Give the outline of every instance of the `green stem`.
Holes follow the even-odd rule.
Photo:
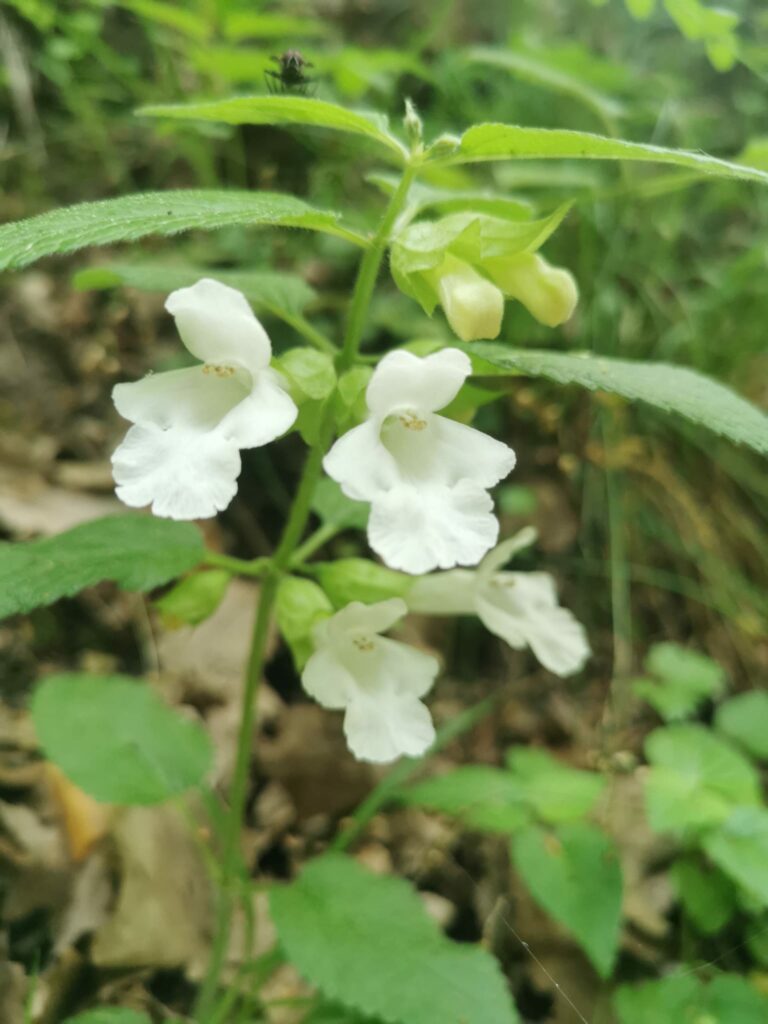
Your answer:
[[[207,566],[224,569],[235,575],[254,576],[259,577],[264,575],[269,570],[270,560],[266,558],[259,558],[252,560],[245,560],[211,551],[206,551],[204,562]]]
[[[299,566],[320,548],[340,532],[340,527],[336,524],[328,522],[323,524],[302,543],[295,551],[291,559],[291,567]]]
[[[322,472],[322,461],[333,437],[335,422],[333,404],[329,398],[323,413],[317,439],[310,450],[284,531],[270,564],[258,573],[264,576],[255,622],[242,700],[242,707],[230,801],[223,838],[221,889],[216,926],[209,967],[197,1000],[195,1019],[201,1024],[206,1024],[215,1010],[218,990],[236,904],[236,883],[240,868],[239,838],[246,807],[253,733],[255,727],[257,695],[265,661],[270,621],[281,577],[289,567],[309,518],[314,490]],[[390,199],[379,228],[361,262],[352,297],[343,346],[337,361],[340,371],[355,363],[371,296],[393,226],[405,202],[416,168],[412,164],[406,167],[400,184]],[[238,563],[238,570],[254,564],[216,555],[210,564]]]
[[[301,335],[312,345],[318,349],[334,356],[338,350],[336,345],[320,331],[301,315],[295,315],[282,313],[283,320]]]

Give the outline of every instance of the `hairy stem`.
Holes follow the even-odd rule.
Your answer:
[[[246,809],[253,734],[256,723],[256,703],[265,661],[270,622],[280,580],[291,564],[309,519],[313,494],[322,472],[322,459],[333,438],[335,422],[332,400],[328,400],[323,413],[317,439],[309,453],[284,531],[270,563],[259,574],[264,576],[254,627],[243,693],[235,766],[223,839],[221,885],[216,926],[209,967],[197,1000],[195,1019],[201,1024],[207,1024],[216,1010],[217,995],[239,892],[238,884],[241,873],[239,839]],[[342,371],[353,365],[356,360],[371,297],[393,226],[404,205],[416,168],[409,164],[383,215],[380,225],[362,259],[351,299],[343,347],[337,358],[337,368]],[[231,568],[236,560],[221,556],[207,563]]]

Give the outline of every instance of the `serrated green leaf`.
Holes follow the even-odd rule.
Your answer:
[[[683,857],[674,863],[670,871],[670,878],[677,891],[686,913],[703,935],[716,934],[732,917],[736,909],[734,886],[722,872],[709,866],[705,867],[697,860],[692,857]]]
[[[204,277],[213,278],[242,292],[252,305],[282,318],[300,316],[305,307],[316,299],[315,291],[297,275],[267,271],[236,271],[169,263],[141,263],[132,264],[112,263],[81,270],[75,274],[73,280],[75,287],[82,290],[103,289],[124,285],[145,291],[167,293],[180,288],[191,286]]]
[[[705,983],[688,972],[637,985],[623,985],[618,988],[614,1001],[620,1024],[691,1024],[763,1024],[768,1013],[768,1001],[742,976],[722,974]]]
[[[459,818],[469,828],[510,834],[531,823],[531,813],[524,785],[507,772],[494,767],[479,765],[466,765],[458,768],[444,775],[430,778],[410,786],[397,795],[403,803],[424,807]]]
[[[537,827],[530,827],[516,834],[511,842],[514,865],[537,902],[570,931],[603,978],[610,976],[617,952],[621,918],[622,880],[618,854],[610,838],[595,827],[585,823],[563,825],[551,832]]]
[[[176,119],[212,121],[230,124],[285,124],[333,129],[370,138],[384,146],[402,162],[406,152],[405,147],[389,132],[386,116],[375,112],[361,112],[315,98],[282,95],[278,96],[248,96],[188,104],[154,105],[137,110],[138,115]]]
[[[68,207],[0,226],[0,270],[23,267],[45,256],[69,253],[85,247],[135,240],[151,235],[173,235],[192,229],[211,230],[232,225],[298,227],[330,233],[360,244],[366,244],[359,236],[339,226],[337,214],[316,209],[293,196],[264,192],[201,190],[187,190],[138,194]]]
[[[586,132],[558,129],[547,129],[491,123],[473,126],[463,134],[458,151],[443,158],[451,162],[459,162],[504,159],[581,159],[638,161],[671,164],[699,171],[703,174],[757,182],[764,185],[768,184],[768,173],[698,152],[675,149],[611,138]]]
[[[74,673],[49,676],[36,691],[30,708],[36,734],[46,756],[75,784],[98,801],[122,805],[149,805],[165,800],[201,783],[211,764],[212,749],[207,735],[198,724],[185,719],[161,702],[151,689],[142,682],[119,676],[94,676]]]
[[[366,604],[372,604],[395,597],[404,597],[413,584],[414,578],[365,559],[359,558],[345,558],[326,563],[316,563],[313,567],[323,588],[335,607],[341,608],[353,601],[359,601]]]
[[[154,602],[154,606],[160,611],[167,625],[173,627],[183,624],[197,625],[213,614],[223,599],[232,576],[225,570],[209,569],[189,576],[177,583],[170,591]]]
[[[727,875],[758,900],[763,908],[768,906],[768,811],[763,807],[739,807],[716,829],[704,837],[703,848],[710,859]]]
[[[702,829],[723,823],[736,805],[757,805],[760,800],[759,780],[755,769],[736,749],[703,726],[691,724],[680,724],[656,730],[645,741],[646,754],[653,767],[646,781],[646,800],[651,827],[657,831],[679,833],[692,829]]]
[[[512,775],[521,785],[526,799],[538,817],[546,822],[554,824],[577,820],[588,814],[605,786],[605,778],[597,773],[575,769],[557,760],[543,750],[515,746],[507,753],[507,763]]]
[[[731,739],[735,741],[757,758],[768,759],[768,694],[757,690],[734,697],[717,708],[715,719],[716,727]]]
[[[365,529],[367,525],[370,509],[369,503],[361,502],[350,499],[343,492],[339,484],[330,478],[324,477],[319,481],[312,499],[312,511],[318,515],[324,525],[335,526],[340,530],[348,528]]]
[[[146,591],[165,583],[199,565],[205,553],[201,535],[195,525],[139,515],[118,515],[87,523],[53,537],[24,543],[0,544],[0,617],[30,610],[76,593],[101,581],[110,580],[127,590]]]
[[[497,963],[483,948],[449,942],[425,913],[415,892],[402,879],[373,875],[348,857],[325,855],[310,862],[294,884],[273,889],[269,903],[281,945],[298,970],[332,1000],[392,1024],[446,1024],[450,1021],[466,1024],[514,1024],[519,1021]]]
[[[591,390],[601,390],[619,395],[631,401],[640,401],[667,412],[675,413],[736,443],[745,444],[761,452],[768,452],[768,415],[723,385],[690,369],[659,363],[632,362],[594,355],[585,352],[567,353],[527,349],[513,349],[499,343],[476,342],[469,345],[455,344],[477,360],[476,373],[498,375],[497,371],[546,378],[562,384],[576,384]]]

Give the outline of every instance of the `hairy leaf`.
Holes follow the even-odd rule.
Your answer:
[[[445,155],[452,162],[505,159],[581,159],[641,161],[676,165],[711,175],[753,181],[764,185],[768,183],[768,173],[698,152],[675,149],[611,138],[586,132],[558,129],[534,128],[503,124],[490,123],[473,126],[465,132],[456,151]]]
[[[661,363],[645,363],[614,359],[583,352],[567,353],[528,349],[513,349],[500,343],[478,342],[470,345],[456,345],[481,362],[476,366],[476,373],[498,375],[498,371],[547,378],[562,384],[577,384],[590,390],[601,390],[617,394],[632,401],[641,401],[667,412],[672,412],[738,443],[745,444],[761,452],[768,452],[768,416],[745,399],[718,382],[689,369]],[[482,361],[486,361],[491,367],[482,367]]]
[[[163,703],[144,682],[118,676],[98,676],[72,673],[47,677],[35,693],[31,709],[35,731],[45,754],[75,784],[98,801],[123,805],[149,805],[165,800],[201,783],[210,766],[212,753],[209,737],[198,724],[184,718]]]
[[[281,943],[291,961],[306,978],[319,987],[327,998],[392,1024],[490,1024],[513,1024],[518,1021],[497,962],[482,948],[449,942],[425,912],[416,894],[402,879],[373,875],[347,856],[325,855],[308,863],[297,882],[272,890],[271,909]]]
[[[201,535],[194,525],[138,515],[118,515],[87,523],[53,537],[29,542],[0,545],[0,617],[27,611],[77,593],[104,580],[111,580],[124,589],[146,591],[165,583],[200,564],[204,556],[204,548]]]
[[[88,246],[135,240],[150,235],[172,235],[192,229],[211,230],[232,225],[265,225],[303,228],[331,233],[365,245],[358,236],[337,225],[338,214],[316,209],[292,196],[266,192],[203,190],[186,190],[137,194],[68,207],[0,226],[0,270],[25,266],[45,256],[69,253]]]
[[[176,119],[212,121],[230,124],[292,124],[307,127],[322,127],[364,136],[381,144],[396,155],[401,163],[405,153],[404,147],[388,130],[386,116],[377,113],[356,111],[330,102],[313,98],[286,95],[272,96],[260,95],[186,104],[156,105],[144,107],[137,112],[141,115]]]

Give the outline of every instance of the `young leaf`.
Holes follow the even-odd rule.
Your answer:
[[[323,588],[335,607],[340,608],[353,601],[360,601],[366,604],[371,604],[394,597],[404,597],[413,584],[413,577],[362,558],[347,558],[325,563],[316,563],[313,567]],[[366,520],[359,525],[362,520],[357,521],[358,528],[366,528],[368,506],[365,506]]]
[[[205,553],[201,535],[195,525],[139,515],[118,515],[86,523],[53,537],[24,543],[0,544],[0,618],[48,604],[109,579],[127,590],[146,591],[165,583],[199,565]]]
[[[310,862],[295,883],[272,889],[270,904],[279,939],[291,963],[329,999],[391,1024],[447,1024],[450,1020],[466,1024],[515,1024],[519,1021],[497,963],[483,948],[449,942],[426,914],[415,892],[400,878],[373,875],[348,857],[326,854]]]
[[[198,103],[148,106],[137,110],[138,115],[176,119],[211,121],[229,124],[292,124],[307,127],[324,127],[367,137],[383,145],[402,162],[406,152],[404,146],[389,132],[386,117],[379,113],[354,111],[333,103],[308,97],[283,95],[239,97]]]
[[[622,881],[618,854],[610,838],[595,827],[585,823],[562,825],[553,833],[537,827],[530,827],[516,834],[512,841],[512,853],[515,866],[537,902],[570,931],[586,953],[601,977],[606,978],[610,975],[617,952],[621,917]]]
[[[455,342],[478,361],[475,373],[540,376],[564,384],[577,384],[590,390],[601,390],[619,395],[633,401],[641,401],[667,412],[672,412],[738,443],[745,444],[761,452],[768,452],[768,415],[723,385],[692,370],[667,364],[635,362],[594,355],[585,352],[567,353],[528,349],[512,349],[502,344],[489,342],[476,342],[465,346]]]
[[[469,828],[510,834],[531,823],[531,814],[524,785],[507,772],[490,766],[466,765],[440,776],[430,778],[410,786],[398,793],[398,799],[407,804],[420,806],[457,817]]]
[[[78,290],[103,289],[124,285],[146,291],[166,293],[192,285],[204,277],[213,278],[242,292],[252,305],[282,318],[300,316],[304,310],[316,297],[314,290],[297,275],[266,271],[236,271],[169,263],[141,263],[132,264],[112,263],[82,270],[75,274],[73,281]]]
[[[703,848],[710,859],[727,875],[758,900],[763,907],[768,906],[768,811],[762,807],[738,807],[720,827],[704,837]]]
[[[717,728],[728,737],[738,743],[755,757],[768,760],[768,694],[762,691],[756,690],[735,697],[724,703],[717,710],[715,720]]]
[[[759,781],[755,769],[737,750],[703,726],[691,724],[682,724],[658,729],[649,735],[645,747],[647,756],[653,767],[646,782],[646,800],[651,827],[657,831],[678,833],[690,829],[706,828],[723,822],[736,805],[757,805],[760,799]]]
[[[161,802],[201,783],[210,766],[212,750],[208,736],[198,724],[185,719],[163,703],[146,684],[120,676],[94,676],[82,674],[62,674],[47,677],[34,694],[31,710],[35,731],[45,754],[74,784],[99,801],[121,805],[146,805]]]
[[[336,383],[336,376],[333,361],[329,354],[305,347],[290,348],[275,360],[276,366],[300,392],[302,396],[315,400],[322,400],[332,392]]]
[[[476,125],[467,130],[462,137],[458,149],[442,158],[454,163],[502,159],[583,159],[640,161],[671,164],[699,171],[706,175],[742,179],[767,185],[768,173],[701,153],[615,139],[586,132],[558,129],[549,129],[490,123]]]
[[[337,214],[316,209],[293,196],[264,192],[201,190],[187,190],[138,194],[68,207],[0,226],[0,270],[23,267],[45,256],[74,252],[86,246],[134,240],[150,235],[173,235],[191,229],[211,230],[232,225],[298,227],[335,234],[357,244],[366,244],[358,235],[339,226]]]

